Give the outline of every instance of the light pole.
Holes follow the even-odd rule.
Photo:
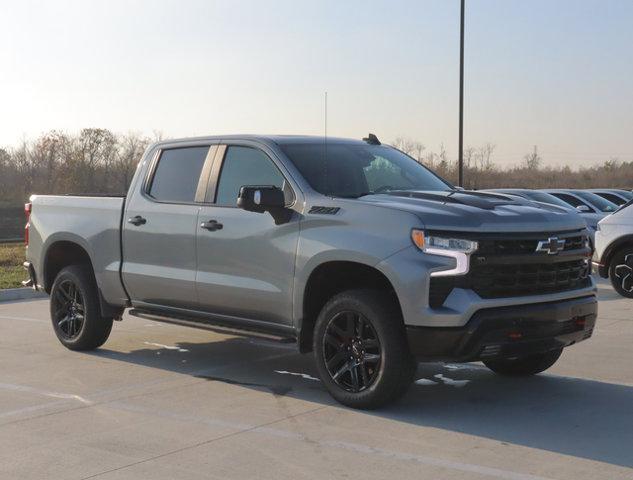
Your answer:
[[[459,86],[459,118],[458,165],[458,185],[463,188],[463,106],[464,84],[464,27],[465,5],[465,0],[461,0],[460,29],[460,63]]]

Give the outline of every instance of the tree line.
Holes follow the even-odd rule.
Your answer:
[[[507,188],[526,188],[530,189],[553,188],[619,188],[629,190],[633,189],[633,161],[626,162],[615,158],[608,158],[598,165],[573,169],[569,165],[559,166],[548,166],[546,161],[540,154],[537,146],[523,156],[517,165],[509,167],[501,167],[494,162],[495,144],[487,143],[479,147],[468,147],[464,149],[464,187],[468,189]],[[452,183],[457,184],[458,178],[458,167],[457,160],[449,158],[443,146],[440,146],[439,152],[428,151],[421,142],[405,138],[399,136],[392,144]]]
[[[13,148],[0,148],[0,204],[11,205],[24,203],[32,193],[45,194],[71,193],[76,194],[92,193],[101,194],[114,194],[125,193],[135,171],[136,166],[144,151],[151,141],[159,139],[157,134],[152,138],[139,134],[131,133],[120,135],[105,129],[87,128],[74,135],[57,131],[49,132],[32,141],[25,140]]]
[[[160,134],[155,134],[151,137],[136,133],[116,134],[106,129],[86,128],[76,134],[54,131],[48,132],[33,140],[24,140],[14,148],[0,148],[0,206],[14,206],[23,204],[32,193],[47,194],[73,193],[124,194],[127,190],[138,162],[149,143],[160,139]],[[606,159],[601,165],[576,169],[566,166],[550,167],[540,154],[537,147],[525,155],[518,166],[502,168],[494,162],[495,145],[488,143],[479,147],[467,147],[464,152],[464,169],[465,187],[471,189],[510,187],[533,188],[589,188],[594,187],[633,188],[633,162],[622,162],[616,159]],[[421,142],[399,136],[392,144],[453,183],[457,182],[457,160],[449,157],[442,145],[437,152],[428,150]]]

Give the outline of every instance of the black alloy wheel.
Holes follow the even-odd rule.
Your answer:
[[[401,312],[396,298],[389,292],[377,289],[349,289],[341,292],[331,297],[322,308],[316,320],[312,342],[318,374],[329,393],[339,402],[352,408],[369,409],[378,408],[396,400],[404,394],[412,382],[417,364],[410,351]]]
[[[53,320],[60,334],[67,340],[72,340],[78,337],[83,327],[85,319],[85,304],[83,296],[80,290],[72,280],[68,279],[60,283],[56,289],[51,300],[53,308]]]
[[[50,314],[55,334],[61,343],[69,349],[82,351],[91,350],[99,347],[107,340],[112,328],[113,318],[102,316],[99,293],[91,266],[84,264],[65,266],[57,275],[50,292]]]
[[[343,311],[336,314],[328,323],[323,340],[324,355],[328,372],[335,383],[348,392],[359,392],[368,388],[372,385],[379,373],[381,358],[381,346],[374,328],[365,316],[358,312],[350,311]]]
[[[633,296],[633,253],[628,253],[622,258],[618,258],[619,263],[614,266],[613,272],[615,278],[612,279],[614,286],[620,294],[629,297]]]

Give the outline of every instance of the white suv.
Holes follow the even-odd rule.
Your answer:
[[[629,201],[614,213],[599,221],[595,239],[595,250],[593,258],[593,263],[601,277],[610,279],[614,288],[619,294],[628,298],[633,298],[633,206],[633,201]]]

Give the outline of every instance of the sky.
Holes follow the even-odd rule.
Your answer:
[[[115,132],[163,133],[165,137],[234,133],[324,134],[324,92],[328,92],[328,135],[359,138],[371,131],[387,143],[401,136],[422,142],[429,150],[438,151],[442,143],[453,159],[458,151],[459,0],[364,1],[245,0],[57,1],[0,0],[0,146],[11,146],[53,129],[74,132],[86,127],[108,128]],[[492,159],[500,165],[517,164],[536,144],[546,165],[586,166],[614,158],[633,162],[633,0],[466,0],[465,97],[465,145],[477,147],[487,142],[497,145]]]

